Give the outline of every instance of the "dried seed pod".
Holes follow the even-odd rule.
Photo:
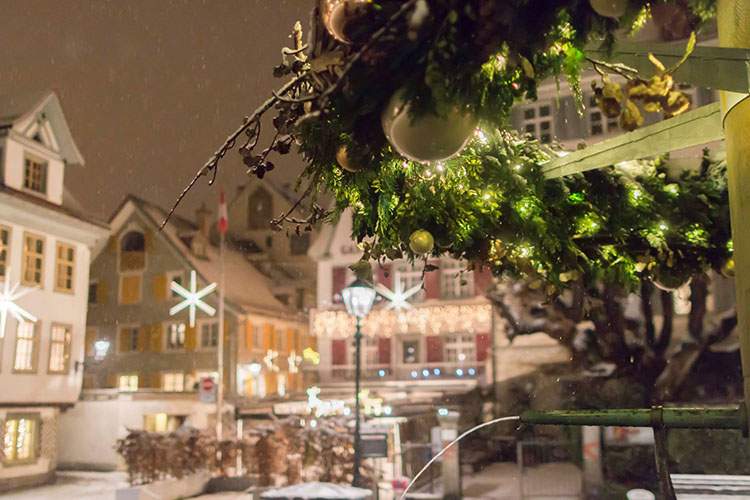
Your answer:
[[[619,124],[622,129],[629,131],[633,131],[642,125],[644,120],[643,117],[638,108],[632,101],[628,100],[626,103],[624,111],[620,117]]]

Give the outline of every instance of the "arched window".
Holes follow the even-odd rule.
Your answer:
[[[138,231],[130,231],[123,236],[120,242],[120,271],[140,270],[145,267],[145,238],[144,234]]]
[[[121,253],[132,252],[141,252],[145,251],[145,238],[143,233],[136,231],[131,231],[125,234],[121,240]]]
[[[273,206],[272,197],[270,193],[262,187],[259,187],[248,196],[248,229],[269,229],[269,224],[273,217]]]

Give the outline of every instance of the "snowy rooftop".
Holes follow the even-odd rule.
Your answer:
[[[329,483],[315,482],[299,484],[278,489],[270,490],[260,495],[262,499],[313,500],[366,499],[370,497],[372,493],[370,490],[344,485]]]

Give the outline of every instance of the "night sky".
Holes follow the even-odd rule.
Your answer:
[[[100,1],[0,0],[0,94],[46,89],[57,91],[74,137],[86,161],[86,166],[70,166],[66,172],[66,186],[93,215],[107,219],[126,194],[133,193],[168,207],[200,167],[225,139],[281,82],[270,75],[296,19],[307,29],[310,0],[150,0]],[[225,157],[217,182],[226,185],[229,196],[248,177],[235,149]],[[192,216],[192,210],[205,200],[214,211],[218,192],[203,181],[186,199],[180,213]],[[301,163],[285,157],[270,176],[279,182],[293,181]]]

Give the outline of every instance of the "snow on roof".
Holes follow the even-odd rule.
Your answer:
[[[366,499],[371,496],[372,491],[366,489],[349,486],[330,483],[314,482],[309,482],[267,491],[261,494],[262,499],[314,500],[329,500]]]
[[[227,248],[225,255],[225,292],[227,300],[248,312],[275,313],[293,315],[292,311],[272,294],[268,286],[267,278],[250,263],[243,254]],[[180,237],[187,232],[193,234],[197,231],[197,225],[183,218],[174,215],[162,231],[169,241],[188,261],[193,268],[208,282],[218,282],[220,273],[219,248],[207,243],[205,256],[196,256]],[[128,197],[149,216],[154,224],[158,227],[166,216],[166,211],[154,204],[133,196]]]

